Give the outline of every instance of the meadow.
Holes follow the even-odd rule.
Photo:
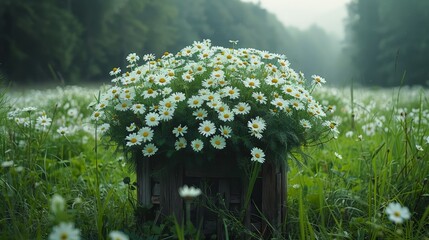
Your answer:
[[[339,133],[336,139],[316,146],[302,146],[291,154],[289,159],[287,217],[286,233],[274,230],[276,239],[429,239],[429,107],[429,90],[420,88],[371,89],[365,88],[331,88],[318,89],[316,95],[329,109],[329,117],[337,122]],[[126,163],[124,154],[106,139],[99,137],[103,126],[95,127],[92,120],[93,104],[100,92],[99,88],[87,88],[74,86],[42,90],[17,91],[3,90],[0,100],[0,205],[0,239],[49,239],[59,227],[68,228],[72,234],[80,231],[81,239],[108,239],[116,234],[124,239],[123,232],[131,239],[177,239],[179,234],[172,222],[148,222],[138,225],[135,220],[136,207],[135,172]],[[66,226],[61,223],[74,223]]]

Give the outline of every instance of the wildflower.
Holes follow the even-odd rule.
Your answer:
[[[31,107],[26,107],[22,109],[22,112],[30,112],[38,110],[36,109],[38,108],[34,107],[29,106]]]
[[[204,118],[206,118],[208,114],[206,110],[205,109],[201,109],[201,108],[193,112],[193,116],[195,116],[197,120],[204,120]]]
[[[175,145],[175,149],[178,150],[185,148],[186,148],[187,144],[187,143],[186,139],[182,137],[183,138],[178,138],[180,139],[176,140]]]
[[[239,102],[234,108],[233,111],[235,114],[239,114],[244,115],[249,113],[251,109],[250,105],[247,103],[243,102]]]
[[[126,58],[126,59],[129,63],[133,63],[137,62],[140,58],[139,57],[136,53],[130,53]]]
[[[233,112],[229,110],[225,110],[225,111],[219,113],[218,117],[220,120],[226,122],[235,120],[234,119],[234,114]]]
[[[265,104],[267,102],[267,98],[265,96],[262,92],[254,92],[253,94],[252,92],[252,97],[258,102],[262,104]]]
[[[129,109],[132,105],[132,102],[128,100],[124,100],[126,101],[123,101],[119,103],[115,106],[115,109],[119,111],[125,111]]]
[[[221,149],[225,148],[226,144],[225,142],[225,138],[219,135],[216,135],[212,137],[211,141],[210,141],[213,147],[217,149]]]
[[[236,99],[241,95],[239,94],[240,90],[239,89],[234,87],[229,87],[229,86],[225,88],[224,87],[224,91],[229,98],[232,99]]]
[[[189,107],[192,108],[196,108],[201,107],[201,106],[204,102],[203,98],[199,96],[194,96],[190,98],[189,98],[187,102]]]
[[[135,123],[131,123],[130,126],[126,127],[126,130],[129,132],[133,132],[136,128],[136,124]]]
[[[250,88],[255,89],[260,87],[260,81],[258,79],[252,78],[246,78],[243,82],[244,86]]]
[[[416,149],[419,151],[424,151],[424,150],[421,145],[416,145]]]
[[[64,136],[69,133],[69,131],[67,127],[59,127],[57,130],[57,131],[59,134]]]
[[[351,138],[353,136],[354,132],[353,131],[349,131],[345,133],[345,136],[349,138]]]
[[[97,121],[103,116],[104,112],[102,111],[94,111],[91,117],[91,119]]]
[[[64,211],[65,207],[65,203],[66,203],[63,197],[57,194],[54,194],[51,200],[51,209],[52,213],[57,214]]]
[[[199,139],[195,139],[197,140],[193,140],[191,143],[191,145],[194,151],[196,152],[200,152],[202,149],[204,145],[204,143]]]
[[[322,84],[326,83],[326,80],[323,78],[317,75],[313,75],[311,76],[313,79],[313,84],[317,86],[321,86]]]
[[[179,188],[179,195],[186,200],[191,200],[201,195],[202,191],[198,188],[192,187],[194,186],[188,187],[187,185],[183,185],[185,186]]]
[[[342,156],[336,152],[334,152],[334,154],[338,159],[342,159]]]
[[[103,134],[104,133],[108,130],[109,130],[110,126],[110,124],[106,123],[101,124],[103,125],[98,126],[98,128],[99,132]]]
[[[172,109],[168,109],[164,107],[159,110],[160,114],[160,120],[165,121],[171,120],[172,119],[174,114],[174,110]]]
[[[199,126],[198,131],[199,129],[200,134],[206,137],[213,135],[215,133],[216,129],[215,125],[210,121],[206,120],[199,124]]]
[[[288,106],[288,102],[285,100],[281,98],[276,98],[272,100],[271,103],[273,105],[279,109],[281,110],[286,109],[284,108]]]
[[[226,138],[230,138],[231,137],[232,129],[231,127],[227,126],[221,126],[219,129],[220,132],[222,136]]]
[[[300,125],[305,129],[310,129],[312,127],[311,123],[307,120],[305,119],[301,119],[300,121]]]
[[[13,160],[9,161],[6,161],[2,162],[1,166],[4,168],[7,168],[13,166],[14,162]]]
[[[429,144],[429,136],[428,136],[426,137],[425,138],[426,144]]]
[[[113,240],[129,240],[129,237],[127,235],[120,231],[112,231],[109,233],[109,237]]]
[[[408,208],[407,207],[403,207],[398,203],[389,203],[389,204],[385,210],[385,211],[389,218],[389,220],[397,224],[400,224],[404,222],[404,220],[406,220],[410,219],[411,215]]]
[[[112,77],[113,76],[118,74],[122,71],[121,70],[120,68],[116,68],[116,67],[112,69],[109,73]]]
[[[170,98],[171,99],[175,102],[178,103],[176,102],[180,102],[182,101],[186,99],[184,98],[186,98],[184,93],[180,92],[175,92],[177,93],[173,93]]]
[[[49,236],[49,240],[80,240],[80,230],[75,228],[73,223],[66,223],[62,222],[58,225],[53,227],[53,230]]]
[[[135,133],[132,133],[126,137],[126,141],[127,139],[128,141],[126,144],[126,146],[131,146],[140,145],[143,139],[141,138],[143,137]]]
[[[262,150],[262,149],[254,147],[251,151],[251,155],[252,155],[251,161],[256,161],[260,163],[264,163],[265,159],[265,155],[263,151]]]
[[[48,126],[49,126],[52,121],[52,119],[47,117],[46,115],[41,115],[43,116],[39,116],[37,119],[37,124],[43,127],[44,128]]]
[[[248,121],[248,125],[249,131],[253,137],[254,136],[260,138],[262,137],[261,133],[265,130],[266,126],[265,120],[259,117],[259,116],[254,119],[251,119],[251,121]]]
[[[151,61],[155,60],[155,55],[151,54],[146,54],[143,56],[143,60],[146,61]]]
[[[180,124],[179,126],[173,129],[172,133],[175,134],[176,137],[183,136],[184,136],[185,132],[186,134],[187,132],[188,127],[186,126],[182,127]]]
[[[154,155],[158,150],[158,149],[154,144],[150,143],[146,145],[145,146],[142,151],[144,156],[145,156],[149,157]]]
[[[160,120],[160,116],[156,113],[150,112],[152,113],[147,114],[145,118],[145,121],[147,125],[153,127],[151,126],[156,126],[158,125]]]
[[[148,127],[144,127],[142,128],[138,131],[138,135],[141,136],[143,142],[151,141],[154,135],[154,133],[152,129]]]
[[[136,103],[138,104],[134,104],[131,106],[131,110],[136,114],[143,114],[146,110],[145,106],[142,104]]]

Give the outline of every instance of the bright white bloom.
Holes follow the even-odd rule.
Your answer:
[[[213,135],[215,133],[216,129],[215,124],[210,121],[206,120],[199,124],[199,128],[198,129],[201,135],[205,136],[206,137]]]
[[[146,145],[145,146],[142,151],[144,156],[145,156],[149,157],[154,155],[158,150],[158,149],[154,144],[150,143]]]
[[[226,145],[225,138],[219,135],[214,135],[216,136],[213,136],[210,142],[214,148],[218,149],[222,149],[225,148]]]
[[[286,109],[284,108],[288,106],[288,102],[285,100],[281,98],[276,98],[272,100],[271,103],[273,105],[279,109],[281,110]]]
[[[183,136],[184,136],[185,132],[186,134],[187,132],[188,127],[186,125],[182,127],[180,124],[178,127],[174,128],[172,132],[176,137]]]
[[[208,114],[206,110],[201,108],[193,112],[193,116],[195,116],[197,120],[204,120],[204,118],[206,118]]]
[[[385,211],[388,216],[389,220],[397,224],[400,224],[404,222],[404,220],[406,220],[410,219],[411,215],[411,214],[408,208],[407,207],[403,207],[398,203],[389,203],[389,204],[385,210]]]
[[[254,92],[253,94],[252,92],[252,97],[258,102],[262,104],[265,104],[267,101],[267,99],[265,95],[261,92]]]
[[[426,144],[429,144],[429,136],[428,136],[426,137],[425,138]]]
[[[119,74],[121,71],[121,69],[119,68],[113,68],[109,73],[111,76]]]
[[[336,152],[334,152],[334,154],[338,159],[342,159],[342,155],[341,155]]]
[[[145,118],[145,121],[147,125],[152,127],[153,126],[158,126],[160,120],[160,116],[156,113],[150,112],[152,113],[148,113]]]
[[[67,127],[63,126],[61,128],[60,126],[57,130],[57,131],[60,135],[64,135],[63,136],[68,134],[69,133],[69,129]]]
[[[313,84],[319,86],[320,86],[325,83],[326,83],[326,80],[323,78],[317,75],[313,75],[311,76],[313,79]]]
[[[353,131],[349,131],[345,133],[345,136],[349,138],[351,138],[353,136],[354,132]]]
[[[302,119],[300,120],[300,124],[303,128],[308,129],[310,129],[312,127],[311,123],[307,120],[306,119]]]
[[[10,167],[13,166],[14,163],[12,159],[11,161],[6,161],[2,162],[1,166],[4,168]]]
[[[242,102],[240,102],[234,107],[233,112],[236,114],[240,114],[244,115],[249,113],[251,109],[250,105],[248,103]]]
[[[48,126],[49,126],[52,121],[52,119],[47,117],[46,115],[41,115],[43,116],[39,116],[37,119],[37,123],[38,125],[43,127],[44,128]]]
[[[62,195],[54,194],[51,200],[51,209],[52,213],[57,214],[64,211],[66,202],[65,203],[65,199],[61,196]]]
[[[195,139],[197,140],[193,140],[191,143],[191,145],[194,151],[196,152],[200,152],[204,146],[204,143],[199,139]]]
[[[145,89],[147,90],[143,91],[142,96],[145,98],[143,99],[154,98],[157,96],[158,96],[158,92],[152,89],[152,88],[148,88],[150,89]]]
[[[120,231],[111,231],[109,234],[110,239],[113,240],[129,240],[129,237],[124,233]]]
[[[290,105],[297,110],[304,110],[305,108],[304,104],[300,101],[296,99],[293,99],[290,101]]]
[[[261,118],[259,116],[254,119],[251,119],[248,123],[249,132],[250,132],[252,136],[254,136],[258,138],[260,138],[263,136],[261,135],[264,130],[265,130],[266,126],[265,120]]]
[[[419,151],[424,151],[424,150],[421,145],[416,145],[416,149]]]
[[[255,147],[251,150],[251,154],[252,156],[251,161],[256,161],[260,163],[264,163],[265,159],[265,154],[262,149]]]
[[[265,82],[269,85],[274,86],[278,86],[284,84],[285,80],[282,78],[281,78],[274,76],[267,76],[269,77],[265,78]]]
[[[80,230],[75,228],[73,223],[66,223],[62,222],[58,225],[53,227],[53,230],[49,236],[49,240],[80,240]]]
[[[243,81],[243,83],[246,87],[254,89],[259,88],[260,84],[260,81],[258,79],[252,78],[245,78],[247,79]]]
[[[180,102],[186,99],[185,94],[181,92],[176,92],[178,93],[173,93],[170,98],[171,99],[177,103],[178,102]]]
[[[101,134],[102,134],[109,130],[110,126],[110,124],[106,123],[101,124],[103,125],[98,126],[98,129]]]
[[[143,60],[146,61],[151,61],[155,60],[155,55],[153,54],[146,54],[143,56]]]
[[[137,134],[142,137],[142,141],[144,142],[148,142],[152,141],[152,139],[154,135],[154,133],[152,129],[148,127],[144,127],[140,129]]]
[[[194,186],[188,187],[187,185],[183,185],[185,186],[179,188],[179,195],[186,200],[192,200],[194,198],[198,197],[202,193],[200,189],[198,188],[192,187]]]
[[[130,133],[132,134],[129,134],[126,138],[127,141],[126,146],[131,146],[140,145],[142,141],[142,136],[139,135],[135,133]]]
[[[175,145],[175,149],[178,150],[186,148],[187,144],[187,143],[186,139],[182,137],[183,138],[178,138],[180,139],[176,140]]]
[[[230,138],[231,137],[232,129],[231,127],[227,126],[221,126],[219,129],[220,132],[222,136],[226,138]]]
[[[168,121],[172,119],[174,114],[174,110],[172,109],[168,109],[163,107],[159,110],[160,114],[160,120],[164,121]]]
[[[234,113],[232,111],[228,110],[224,110],[223,112],[219,112],[218,117],[221,121],[227,122],[235,120],[234,119]]]
[[[231,99],[236,99],[240,96],[239,92],[241,91],[237,88],[228,86],[229,87],[224,88],[224,90],[223,90],[226,95]]]
[[[203,98],[199,96],[192,96],[192,97],[188,99],[187,103],[190,108],[196,108],[201,107],[201,106],[204,102]]]
[[[145,106],[142,104],[136,103],[138,104],[134,104],[131,106],[131,110],[136,114],[143,114],[146,110]]]
[[[119,111],[125,111],[129,109],[130,109],[131,105],[132,107],[132,102],[128,100],[125,100],[119,103],[115,106],[115,109]]]
[[[126,58],[126,60],[130,63],[134,63],[140,59],[138,55],[135,53],[130,53]]]
[[[131,123],[130,126],[126,127],[126,130],[129,132],[133,132],[136,128],[136,124],[135,123]]]

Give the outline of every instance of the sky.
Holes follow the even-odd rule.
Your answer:
[[[286,26],[291,26],[299,29],[304,30],[314,24],[319,26],[329,33],[333,34],[341,39],[344,37],[344,20],[347,15],[346,5],[352,0],[241,0],[245,2],[253,2],[255,3],[260,2],[262,8],[264,8],[276,15],[279,21],[283,23]]]

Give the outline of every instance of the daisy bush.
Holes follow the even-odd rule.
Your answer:
[[[235,48],[235,41],[232,48],[212,46],[210,40],[205,40],[186,47],[175,54],[165,53],[158,60],[151,53],[142,57],[143,63],[138,65],[140,57],[134,53],[127,57],[128,65],[126,71],[115,67],[110,73],[113,77],[111,86],[98,97],[92,117],[104,134],[128,151],[139,154],[145,158],[164,159],[176,158],[187,159],[204,159],[208,161],[223,156],[232,157],[249,162],[254,161],[262,163],[266,160],[276,162],[285,160],[287,154],[295,147],[335,136],[337,132],[337,123],[325,120],[327,108],[312,97],[312,92],[326,81],[321,76],[313,75],[309,81],[304,76],[291,68],[286,56],[249,48]]]

